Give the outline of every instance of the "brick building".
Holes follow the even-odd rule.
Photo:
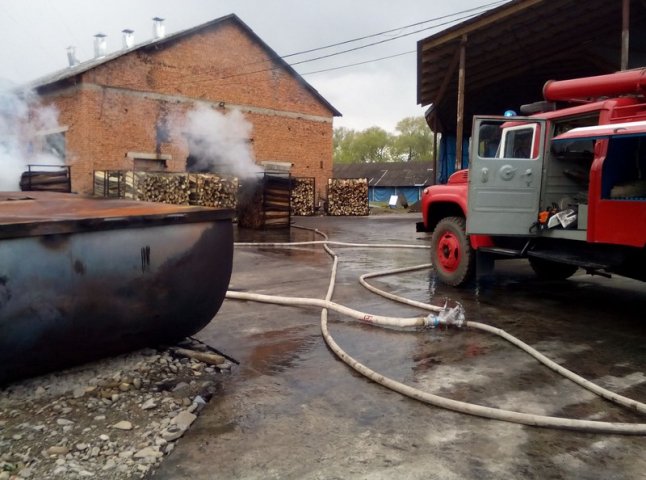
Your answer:
[[[172,172],[184,171],[190,151],[189,141],[180,135],[169,135],[168,124],[170,118],[185,114],[197,105],[225,113],[237,108],[252,125],[250,143],[256,162],[275,161],[293,163],[292,175],[296,177],[315,177],[318,194],[322,193],[332,173],[333,139],[333,117],[341,114],[234,14],[164,37],[161,19],[155,19],[158,33],[152,40],[129,47],[131,31],[124,31],[124,49],[107,55],[102,54],[104,37],[95,37],[96,58],[76,65],[71,52],[70,67],[38,80],[31,85],[46,104],[55,105],[59,112],[60,130],[46,133],[57,144],[72,172],[72,191],[91,194],[93,170],[115,169],[160,169]]]

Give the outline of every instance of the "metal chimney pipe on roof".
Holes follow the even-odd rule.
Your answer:
[[[79,64],[81,62],[77,59],[76,54],[76,48],[73,46],[68,46],[67,49],[67,55],[68,59],[69,67],[73,67]]]
[[[106,35],[102,33],[95,34],[94,48],[95,58],[100,58],[105,56],[107,52],[107,40]]]
[[[160,39],[164,37],[165,35],[165,27],[163,24],[164,19],[159,17],[154,17],[153,20],[153,38],[156,39]]]
[[[122,29],[123,39],[123,48],[126,49],[132,48],[134,45],[134,31],[130,29],[124,29],[123,31]]]

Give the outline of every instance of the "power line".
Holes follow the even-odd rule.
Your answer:
[[[476,12],[462,17],[455,18],[451,20],[400,35],[344,50],[296,62],[289,64],[290,67],[336,56],[389,42],[425,31],[447,25],[459,21],[472,18],[478,15]],[[221,77],[224,79],[254,74],[275,70],[281,68],[280,64],[275,66],[261,69],[249,72],[244,72]],[[282,59],[285,57],[280,57],[278,58]]]
[[[481,10],[485,10],[508,2],[510,0],[498,0],[487,4],[418,22],[404,26],[387,30],[381,32],[351,39],[320,47],[280,56],[278,58],[283,59],[340,46],[402,30],[421,25],[431,22],[435,22],[467,13],[470,14],[444,22],[411,32],[361,46],[326,55],[304,60],[290,64],[292,66],[310,62],[335,56],[391,41],[428,30],[433,28],[437,28],[455,22],[471,18],[479,14]],[[222,78],[229,78],[274,70],[281,67],[275,66],[260,69],[256,71],[242,73],[230,75]],[[273,59],[263,59],[240,66],[241,68],[267,62]]]
[[[411,54],[416,53],[416,49],[411,51],[408,51],[383,57],[373,59],[355,63],[343,65],[305,73],[300,73],[301,76],[310,75],[348,68],[365,64],[386,60],[402,56]],[[219,86],[223,86],[240,85],[240,82],[233,82],[229,83],[218,84]],[[247,83],[259,82],[263,82],[263,79],[258,79]],[[207,80],[200,80],[192,82],[183,82],[186,83],[196,83],[201,82]]]
[[[416,53],[416,50],[413,50],[391,55],[355,63],[310,72],[300,73],[301,76],[309,75],[342,69],[385,60]],[[186,81],[182,81],[186,84],[194,84],[212,80],[210,79],[200,79],[202,80]],[[221,87],[225,86],[240,85],[241,83],[237,81],[235,81],[228,83],[221,83],[217,85]],[[264,79],[256,79],[246,83],[264,82]]]
[[[308,72],[300,74],[301,76],[327,72],[361,65],[375,62],[389,59],[394,58],[405,55],[416,53],[415,49],[414,51],[409,51],[384,57],[374,59],[356,63],[344,65],[343,66],[333,67],[316,71]]]
[[[475,17],[480,14],[476,11],[506,3],[510,0],[500,0],[477,7],[419,22],[410,25],[389,30],[317,48],[253,62],[237,66],[238,69],[269,61],[282,60],[286,58],[303,54],[326,49],[378,36],[416,26],[466,13],[470,14],[413,31],[381,40],[333,53],[299,61],[291,64],[284,62],[290,67],[328,58],[359,50],[392,41],[432,29]],[[414,53],[414,50],[376,59],[310,72],[302,75],[315,74],[388,59],[407,54]],[[210,77],[200,79],[194,78],[188,81],[184,79],[181,83],[188,84],[196,84],[215,80],[211,75],[223,71],[218,67],[206,69],[197,75]],[[219,79],[223,80],[281,69],[283,65],[276,65],[252,71],[223,76]],[[220,83],[220,86],[240,84],[237,82]]]
[[[377,33],[351,39],[328,45],[280,56],[282,59],[322,50],[339,46],[354,42],[376,37],[398,31],[436,21],[441,20],[463,14],[490,8],[507,2],[510,0],[499,0],[494,2],[469,9],[437,17],[396,28],[391,29]],[[451,21],[459,20],[458,18]]]
[[[466,16],[461,17],[442,23],[396,36],[356,47],[325,55],[297,62],[291,63],[290,66],[297,65],[331,57],[359,50],[365,48],[389,42],[431,29],[446,25],[453,22],[466,19],[476,16],[476,14],[471,14]]]

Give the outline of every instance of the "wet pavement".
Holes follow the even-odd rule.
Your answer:
[[[151,478],[160,479],[561,479],[646,479],[646,437],[587,433],[539,428],[479,418],[433,407],[404,397],[360,376],[335,357],[320,336],[320,311],[315,308],[299,308],[226,300],[218,315],[197,337],[239,362],[176,448]],[[565,282],[538,282],[524,261],[499,262],[495,275],[472,288],[461,290],[440,285],[429,270],[370,280],[373,285],[416,300],[437,304],[458,301],[465,306],[467,319],[501,327],[580,375],[625,396],[646,402],[646,285],[617,277],[610,279],[579,274]],[[458,400],[531,413],[596,420],[646,423],[646,417],[611,404],[566,380],[500,338],[476,331],[439,329],[405,332],[364,325],[330,312],[329,329],[338,344],[352,356],[374,370],[410,386]],[[290,249],[238,247],[230,289],[268,294],[324,298],[332,262],[319,246]],[[362,249],[334,247],[340,258],[334,301],[370,313],[415,317],[421,311],[376,296],[359,285],[357,278],[364,273],[429,262],[429,250]],[[415,232],[416,214],[395,214],[364,217],[299,217],[293,223],[326,231],[331,240],[350,242],[428,244],[431,235]],[[238,241],[286,241],[321,240],[311,231],[292,228],[288,231],[238,231]]]

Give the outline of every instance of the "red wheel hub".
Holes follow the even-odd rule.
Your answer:
[[[436,253],[440,264],[443,270],[451,272],[455,271],[460,264],[462,255],[460,242],[458,237],[450,231],[445,231],[441,236],[437,245]]]

